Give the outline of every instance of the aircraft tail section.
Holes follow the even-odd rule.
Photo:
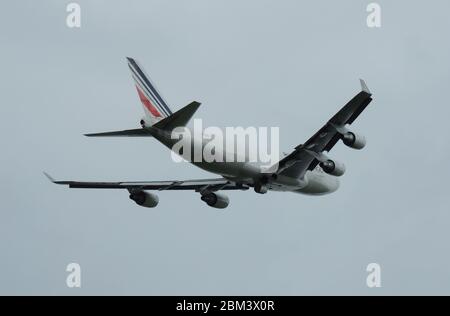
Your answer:
[[[186,125],[200,106],[199,102],[194,101],[174,113],[170,109],[153,84],[140,66],[137,61],[132,58],[127,57],[128,65],[131,71],[139,97],[144,109],[145,117],[141,122],[142,128],[138,129],[134,129],[95,133],[85,134],[85,136],[92,137],[151,137],[152,135],[148,128],[153,127],[170,131],[177,127],[181,127]]]
[[[194,101],[184,107],[171,115],[164,118],[155,123],[153,127],[164,130],[171,131],[175,128],[185,126],[189,121],[197,110],[201,104],[201,103]],[[152,135],[148,128],[142,127],[144,128],[124,130],[85,134],[85,136],[92,137],[151,137]]]
[[[155,124],[163,119],[172,115],[172,111],[171,110],[148,76],[143,69],[135,59],[127,57],[127,61],[136,87],[139,98],[143,106],[145,114],[146,123],[150,125],[150,126]]]

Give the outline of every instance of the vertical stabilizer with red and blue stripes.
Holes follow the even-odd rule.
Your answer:
[[[151,81],[137,61],[132,58],[127,57],[128,65],[131,71],[140,100],[143,106],[146,117],[151,122],[148,122],[152,125],[169,116],[172,115],[172,112]]]

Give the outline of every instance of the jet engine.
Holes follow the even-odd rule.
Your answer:
[[[224,195],[212,192],[204,194],[201,196],[201,200],[205,202],[210,206],[215,208],[222,209],[226,208],[229,204],[229,198],[225,195]]]
[[[141,191],[137,191],[135,192],[131,192],[129,196],[129,198],[133,200],[137,205],[144,207],[153,208],[157,206],[159,201],[159,197],[156,195],[152,193]]]
[[[334,176],[342,176],[345,172],[345,165],[342,163],[331,160],[327,160],[325,161],[320,163],[320,167],[327,173]]]
[[[365,147],[366,143],[365,137],[361,135],[356,134],[352,132],[348,132],[344,134],[343,133],[342,139],[344,144],[349,147],[355,149],[361,149]]]

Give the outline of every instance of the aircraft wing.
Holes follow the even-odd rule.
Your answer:
[[[352,124],[372,100],[371,95],[372,95],[364,81],[360,79],[362,91],[354,97],[338,112],[315,134],[303,144],[296,147],[294,151],[285,157],[279,162],[277,174],[300,178],[305,174],[307,170],[313,170],[324,156],[323,151],[330,151],[342,136],[345,129],[345,125]]]
[[[174,181],[144,181],[122,182],[96,182],[74,181],[56,181],[51,176],[44,172],[47,178],[53,183],[63,185],[67,185],[71,188],[81,188],[104,189],[126,189],[130,191],[133,190],[157,190],[161,191],[166,190],[192,190],[200,192],[206,190],[210,191],[227,190],[246,190],[250,187],[246,185],[230,181],[224,178],[207,179]]]

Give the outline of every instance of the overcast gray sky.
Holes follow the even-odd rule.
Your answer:
[[[0,294],[177,294],[181,295],[422,294],[450,294],[450,222],[448,188],[450,150],[448,121],[450,113],[447,93],[450,86],[449,1],[378,1],[382,9],[382,28],[370,30],[366,25],[366,5],[372,1],[273,1],[263,0],[229,1],[77,1],[81,6],[81,29],[71,29],[66,26],[66,1],[28,1],[3,2],[0,14],[0,109],[1,131]],[[202,178],[210,175],[192,165],[172,163],[169,151],[153,139],[86,139],[82,133],[136,127],[143,114],[124,56],[132,56],[139,60],[174,110],[196,99],[203,104],[196,115],[212,126],[279,126],[282,149],[287,152],[307,139],[359,90],[358,78],[365,78],[375,98],[353,127],[368,138],[368,146],[362,151],[353,151],[340,144],[329,154],[348,165],[339,190],[330,196],[314,197],[284,193],[256,194],[252,191],[230,193],[231,204],[224,212],[207,207],[194,192],[161,192],[157,209],[140,208],[128,199],[126,191],[71,190],[50,184],[41,172],[45,170],[57,178],[91,180],[152,180]],[[70,262],[80,263],[82,270],[82,289],[67,289],[65,267]],[[366,266],[373,261],[381,265],[382,288],[373,289],[366,287]]]

